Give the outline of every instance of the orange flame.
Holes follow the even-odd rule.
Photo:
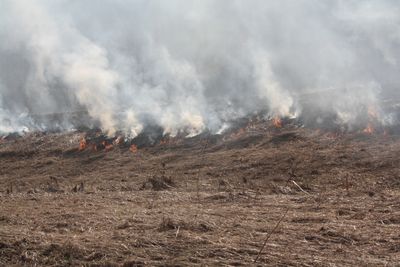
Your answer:
[[[375,133],[375,127],[373,126],[373,122],[375,122],[379,119],[379,115],[375,106],[369,106],[368,109],[368,115],[369,121],[366,128],[363,131],[363,133],[367,134],[371,134]]]
[[[372,124],[370,123],[369,122],[367,126],[363,131],[364,133],[369,134],[373,134],[375,130]]]
[[[281,118],[277,117],[274,117],[273,120],[273,125],[277,128],[282,128],[282,122]]]
[[[133,153],[136,153],[138,150],[137,146],[134,144],[131,145],[129,150]]]
[[[79,151],[82,151],[86,149],[87,143],[85,138],[83,138],[80,140],[79,147]]]

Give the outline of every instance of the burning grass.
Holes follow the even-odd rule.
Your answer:
[[[182,133],[174,137],[163,133],[161,128],[154,127],[150,127],[134,138],[125,137],[121,132],[112,137],[107,136],[99,130],[88,131],[80,140],[78,146],[78,151],[82,152],[86,150],[93,151],[110,151],[116,148],[124,149],[128,149],[133,153],[137,153],[140,149],[152,147],[165,147],[167,148],[189,144],[191,139],[196,140],[197,137],[187,139],[186,134]],[[270,119],[264,119],[263,117],[256,116],[248,118],[234,126],[228,129],[223,133],[214,135],[206,132],[200,135],[200,138],[214,139],[218,142],[235,142],[256,136],[272,136],[271,142],[274,143],[292,141],[298,137],[296,133],[297,129],[304,127],[303,121],[296,119],[274,117]],[[380,135],[388,136],[391,135],[396,135],[400,133],[400,128],[394,125],[383,127],[378,121],[372,110],[368,112],[369,120],[365,128],[359,127],[351,130],[334,123],[327,123],[324,127],[315,129],[313,127],[314,134],[324,135],[330,138],[335,139],[346,136],[358,134],[363,134],[367,136]]]

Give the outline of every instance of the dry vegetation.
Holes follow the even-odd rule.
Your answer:
[[[287,266],[396,266],[400,260],[400,138],[395,135],[370,135],[363,133],[336,135],[291,126],[276,130],[261,125],[221,137],[205,136],[142,148],[133,154],[128,148],[115,147],[106,151],[78,150],[81,133],[29,134],[23,137],[2,138],[0,146],[0,265],[53,266],[244,266],[252,265]],[[265,247],[256,264],[254,260],[268,236]]]

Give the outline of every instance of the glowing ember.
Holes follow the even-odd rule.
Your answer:
[[[85,138],[83,138],[80,140],[79,147],[79,151],[82,151],[86,149],[87,143]]]
[[[375,130],[371,123],[368,123],[367,127],[363,130],[364,133],[369,134],[373,134]]]
[[[131,145],[129,150],[133,153],[136,153],[138,150],[137,146],[134,144]]]
[[[273,125],[277,128],[282,128],[282,122],[281,118],[277,117],[273,118]]]

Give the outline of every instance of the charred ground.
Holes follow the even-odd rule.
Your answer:
[[[295,123],[285,121],[282,128],[276,128],[269,122],[247,122],[223,135],[203,134],[192,138],[172,137],[145,134],[133,140],[109,138],[96,131],[61,133],[30,133],[22,137],[10,135],[2,139],[0,145],[0,265],[111,266],[140,266],[144,265],[181,266],[205,265],[246,266],[253,263],[266,237],[271,234],[257,263],[261,265],[300,266],[325,266],[329,265],[352,266],[395,266],[400,260],[400,173],[398,161],[400,157],[400,137],[394,129],[371,134],[362,131],[346,132],[319,130],[301,127]],[[273,228],[286,212],[279,227],[273,232]],[[87,143],[83,150],[79,146],[83,138]],[[132,151],[132,144],[138,149]]]

